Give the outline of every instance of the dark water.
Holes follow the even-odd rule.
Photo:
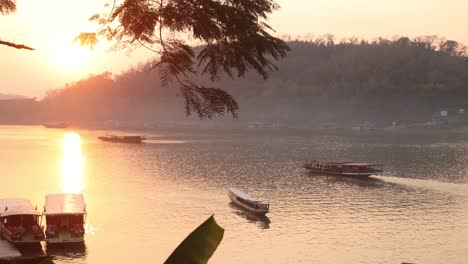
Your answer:
[[[83,171],[76,174],[76,164],[65,162],[64,139],[70,130],[56,130],[37,127],[0,127],[0,166],[2,170],[2,197],[26,197],[42,208],[45,195],[77,187],[82,183],[88,210],[85,246],[80,248],[48,248],[44,245],[44,250],[55,256],[57,263],[162,263],[184,237],[212,214],[225,230],[225,237],[209,263],[400,263],[404,261],[419,263],[468,263],[468,139],[462,136],[381,134],[328,135],[294,131],[249,130],[229,132],[144,132],[151,139],[140,146],[99,142],[96,138],[106,132],[75,130],[82,137],[80,154],[84,159]],[[386,174],[366,180],[310,175],[301,168],[302,161],[310,158],[383,162]],[[270,201],[271,211],[266,218],[257,218],[230,206],[226,191],[229,186],[239,187],[255,197]]]

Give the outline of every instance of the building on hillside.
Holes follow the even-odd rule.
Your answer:
[[[449,123],[449,114],[448,109],[441,109],[433,113],[432,118],[432,123],[436,125],[445,125]]]

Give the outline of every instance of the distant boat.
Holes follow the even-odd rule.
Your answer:
[[[237,188],[229,188],[228,194],[230,199],[231,199],[232,203],[245,210],[252,213],[259,215],[264,215],[269,212],[269,205],[268,203],[264,203],[253,198],[247,194],[243,192]]]
[[[70,124],[68,123],[50,123],[42,125],[47,128],[65,128],[69,127]]]
[[[368,163],[350,162],[346,162],[324,161],[313,160],[305,163],[303,167],[315,173],[337,175],[345,176],[362,177],[367,177],[373,175],[379,174],[383,172],[383,164],[377,163]]]
[[[45,233],[47,243],[80,243],[84,242],[84,233],[85,235],[84,225],[86,213],[86,207],[83,194],[50,194],[46,196],[46,200],[44,208],[44,213],[47,225]]]
[[[124,143],[140,143],[144,140],[146,140],[146,138],[141,136],[121,136],[111,135],[107,136],[102,136],[97,138],[103,141],[113,142]]]
[[[44,233],[40,225],[39,220],[41,215],[28,199],[18,198],[11,198],[9,199],[0,199],[0,218],[1,234],[3,238],[15,244],[32,243],[39,243],[44,240]]]

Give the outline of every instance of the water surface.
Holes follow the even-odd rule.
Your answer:
[[[0,166],[2,170],[2,197],[27,197],[41,209],[46,194],[67,191],[83,191],[87,204],[86,242],[84,247],[72,248],[43,248],[56,257],[56,263],[162,263],[177,245],[197,226],[212,214],[225,230],[225,237],[209,263],[400,263],[404,261],[419,263],[468,263],[468,140],[463,136],[383,134],[362,133],[335,135],[316,134],[304,131],[260,130],[218,131],[166,131],[142,132],[150,139],[145,144],[121,144],[100,142],[96,138],[110,131],[59,130],[36,127],[0,127]],[[386,174],[365,180],[308,174],[301,166],[303,160],[311,158],[383,162]],[[226,189],[234,185],[256,197],[271,202],[271,211],[266,218],[259,218],[239,210],[229,204]],[[72,147],[75,143],[65,143],[69,132],[78,133],[81,143],[78,148]]]

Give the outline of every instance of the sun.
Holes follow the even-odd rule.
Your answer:
[[[93,54],[89,47],[82,47],[77,43],[73,44],[64,45],[58,48],[55,55],[55,59],[58,67],[65,71],[80,71],[85,69],[91,58]]]

